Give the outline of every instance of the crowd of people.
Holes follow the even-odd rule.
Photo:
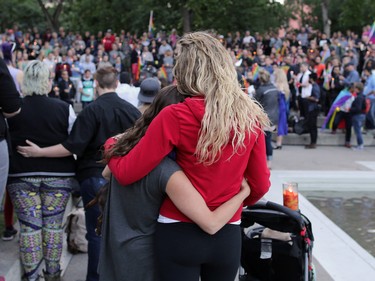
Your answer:
[[[39,32],[36,28],[24,32],[15,27],[0,35],[2,57],[1,64],[0,107],[2,111],[0,127],[0,153],[6,158],[9,146],[10,163],[1,163],[0,200],[6,185],[5,212],[6,229],[2,240],[11,240],[18,233],[13,226],[13,207],[20,223],[20,253],[24,280],[39,280],[41,260],[45,261],[44,279],[61,280],[60,260],[62,248],[62,219],[71,190],[78,185],[84,204],[88,205],[96,196],[103,185],[110,183],[101,237],[96,234],[97,220],[101,212],[99,205],[85,209],[88,246],[87,281],[102,280],[120,280],[126,276],[133,280],[200,280],[233,280],[237,271],[240,255],[240,234],[239,223],[242,204],[253,204],[268,191],[273,149],[282,149],[283,136],[294,130],[293,120],[304,126],[300,129],[310,134],[308,149],[316,148],[318,136],[317,119],[319,115],[327,116],[325,124],[334,133],[344,126],[346,134],[344,146],[350,147],[352,125],[357,138],[357,150],[363,150],[362,129],[375,130],[375,44],[370,27],[364,27],[362,34],[336,32],[330,37],[307,26],[297,31],[282,29],[264,34],[250,32],[221,35],[214,32],[195,32],[178,37],[177,32],[144,33],[139,37],[123,30],[118,33],[109,30],[95,34],[67,32],[61,27],[58,32]],[[125,267],[120,261],[120,256],[129,261]],[[77,106],[82,103],[82,111],[76,116]],[[206,249],[204,254],[195,252],[196,248]],[[273,134],[277,134],[276,144],[271,143]],[[181,241],[190,241],[182,248]]]

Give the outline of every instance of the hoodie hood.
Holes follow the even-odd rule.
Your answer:
[[[191,112],[196,120],[200,122],[202,121],[205,111],[205,101],[204,97],[189,97],[188,99],[187,97],[183,103],[184,104],[185,104]]]

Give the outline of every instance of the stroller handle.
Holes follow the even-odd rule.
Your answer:
[[[270,201],[265,201],[267,202],[258,202],[251,206],[247,206],[248,210],[259,209],[269,209],[280,212],[285,214],[293,219],[300,225],[301,229],[304,227],[304,222],[302,217],[299,211],[295,211],[288,208],[284,206]],[[246,209],[244,209],[243,212],[246,213]]]

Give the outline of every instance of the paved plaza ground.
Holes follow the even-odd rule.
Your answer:
[[[282,150],[274,151],[274,159],[272,163],[271,177],[272,185],[270,191],[265,198],[269,200],[281,203],[282,198],[281,191],[281,182],[286,181],[298,181],[301,192],[312,190],[316,191],[329,189],[343,191],[350,189],[355,185],[358,190],[375,191],[375,147],[369,147],[362,151],[353,151],[344,147],[332,146],[322,146],[312,150],[307,150],[300,146],[283,146]],[[368,280],[374,280],[375,272],[375,258],[370,255],[307,200],[301,195],[300,200],[300,210],[312,220],[314,234],[316,238],[314,249],[314,258],[317,271],[317,281],[328,281],[335,280],[339,281]],[[80,281],[85,280],[87,257],[84,253],[72,257],[65,271],[63,281]],[[17,242],[15,241],[5,243],[0,241],[1,259],[5,256],[14,258],[17,250]],[[10,254],[3,255],[6,251]]]

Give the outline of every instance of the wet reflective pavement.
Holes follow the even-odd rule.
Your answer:
[[[301,193],[316,207],[343,230],[349,235],[367,251],[372,255],[375,256],[375,192],[355,191],[357,192],[327,191],[302,191]]]

